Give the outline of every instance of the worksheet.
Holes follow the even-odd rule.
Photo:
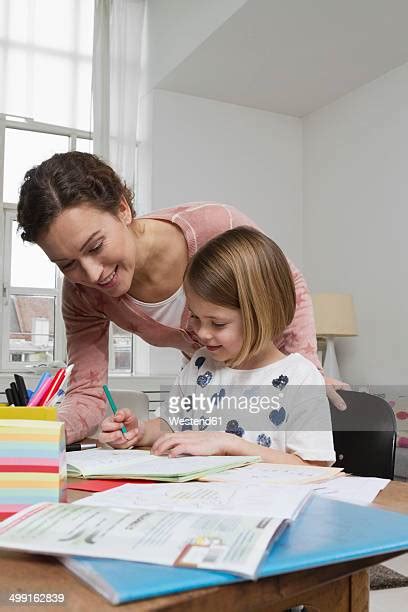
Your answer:
[[[230,483],[216,483],[191,482],[187,483],[172,483],[148,485],[144,484],[127,484],[83,498],[74,503],[84,505],[91,505],[133,509],[142,508],[153,510],[199,512],[222,514],[228,515],[263,516],[293,520],[297,515],[314,490],[314,485],[301,485],[294,487],[272,485],[268,484],[256,485],[245,485]]]
[[[338,468],[302,465],[263,463],[258,463],[235,469],[230,469],[220,474],[211,475],[203,477],[199,480],[206,481],[256,483],[267,482],[277,484],[305,484],[323,481],[339,476],[342,472],[342,468]]]

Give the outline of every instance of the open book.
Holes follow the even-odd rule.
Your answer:
[[[3,522],[0,528],[0,548],[63,556],[80,556],[140,562],[186,568],[199,568],[224,571],[254,579],[258,566],[272,543],[287,523],[287,518],[294,517],[311,492],[307,487],[293,498],[284,511],[281,505],[280,512],[285,518],[272,516],[274,496],[283,494],[263,491],[269,498],[268,512],[260,513],[255,504],[245,503],[245,496],[239,495],[234,499],[234,486],[224,495],[219,486],[197,483],[202,492],[195,485],[189,494],[180,489],[167,493],[153,491],[158,487],[178,487],[174,484],[145,486],[147,499],[140,490],[141,485],[128,484],[121,488],[137,487],[135,494],[128,490],[126,503],[120,502],[121,494],[116,494],[116,507],[97,505],[90,500],[73,504],[44,503],[30,507]],[[234,510],[233,517],[226,512],[228,499],[233,501]],[[66,565],[75,572],[75,560],[67,559]],[[242,514],[236,514],[238,503],[242,503]],[[205,508],[201,511],[197,508],[200,504]],[[155,506],[168,509],[154,509]],[[189,506],[194,511],[186,511]]]
[[[67,456],[67,469],[69,477],[86,478],[110,478],[143,479],[170,482],[181,482],[198,479],[200,477],[213,473],[259,461],[259,456],[198,456],[173,458],[151,455],[149,451],[137,450],[124,450],[90,449],[90,450],[70,452]]]

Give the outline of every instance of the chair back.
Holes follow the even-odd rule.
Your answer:
[[[394,412],[386,400],[380,397],[362,392],[350,391],[338,391],[346,403],[347,409],[341,412],[330,403],[336,461],[335,466],[343,468],[345,472],[360,476],[369,476],[393,479],[394,474],[396,439],[396,424]]]

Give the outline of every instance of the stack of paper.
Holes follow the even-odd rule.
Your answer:
[[[373,564],[372,557],[396,554],[408,550],[408,515],[336,501],[312,495],[310,502],[277,541],[257,571],[258,578],[275,576],[368,558],[366,566]],[[235,583],[241,579],[235,575],[199,569],[187,569],[98,558],[66,557],[63,562],[71,571],[114,604],[159,597],[180,592]],[[142,609],[155,609],[155,602],[143,602]],[[285,589],[285,578],[277,583],[277,588]],[[198,601],[192,593],[190,601]]]
[[[70,452],[68,459],[68,476],[80,478],[93,478],[116,479],[121,478],[154,480],[168,482],[183,482],[197,479],[208,474],[219,472],[234,467],[241,466],[260,461],[260,457],[242,456],[200,456],[172,458],[151,455],[149,451],[135,450],[124,450],[90,449],[92,450]]]
[[[41,501],[52,501],[56,502],[65,500],[66,479],[65,438],[63,423],[49,421],[0,419],[0,520],[28,506]]]

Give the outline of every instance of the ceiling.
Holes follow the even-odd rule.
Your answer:
[[[407,62],[408,58],[408,0],[249,0],[200,45],[156,86],[172,91],[299,117],[309,114],[362,85]]]

